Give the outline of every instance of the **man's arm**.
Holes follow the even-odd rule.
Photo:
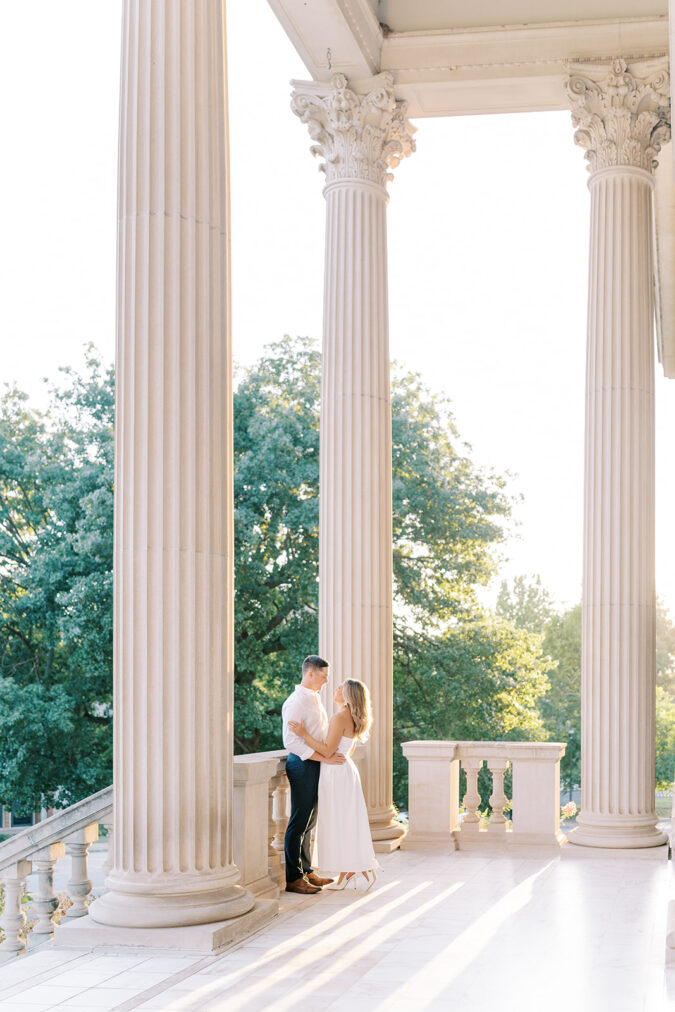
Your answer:
[[[325,757],[329,757],[335,754],[336,748],[342,737],[345,726],[345,719],[342,713],[338,712],[331,717],[325,742],[321,741],[310,734],[303,724],[296,724],[291,730],[305,741],[307,745],[312,747],[315,751]]]
[[[314,759],[313,747],[309,745],[298,735],[293,733],[288,726],[288,720],[302,721],[303,717],[303,713],[299,712],[300,708],[293,704],[296,701],[291,702],[289,698],[284,704],[282,709],[283,731],[283,740],[284,748],[298,756],[303,760]]]

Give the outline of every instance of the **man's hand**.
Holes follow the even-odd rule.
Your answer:
[[[333,755],[324,759],[325,762],[332,765],[340,765],[344,764],[346,760],[344,755],[336,751]]]

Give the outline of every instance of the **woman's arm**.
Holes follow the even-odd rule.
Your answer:
[[[340,765],[345,763],[346,759],[344,755],[336,751],[332,756],[325,756],[315,751],[308,757],[312,760],[321,762],[330,765]]]
[[[303,722],[288,722],[291,729],[297,734],[320,755],[326,757],[332,756],[342,736],[345,723],[344,716],[340,711],[331,718],[328,729],[326,741],[325,743],[318,740],[309,734],[305,727]]]

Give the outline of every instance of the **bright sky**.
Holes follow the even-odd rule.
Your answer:
[[[579,600],[581,577],[584,369],[589,200],[583,151],[575,147],[568,113],[418,120],[417,153],[396,169],[388,212],[391,356],[451,398],[459,430],[481,464],[512,475],[510,489],[524,497],[517,510],[518,534],[509,544],[503,576],[537,572],[560,603]],[[81,365],[83,345],[90,340],[111,360],[114,352],[117,145],[121,0],[24,0],[0,9],[0,87],[3,98],[3,158],[0,162],[0,190],[4,197],[0,271],[1,378],[44,398],[43,376],[54,380],[60,365]],[[306,71],[264,0],[228,0],[232,201],[234,357],[243,366],[254,362],[265,345],[286,333],[320,337],[322,324],[324,208],[318,164],[309,153],[309,134],[289,110],[290,78],[306,78]],[[672,439],[675,428],[675,381],[666,381],[657,371],[657,590],[675,613],[675,527],[670,520],[675,492]]]

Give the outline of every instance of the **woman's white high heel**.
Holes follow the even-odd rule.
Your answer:
[[[356,891],[367,893],[372,887],[377,879],[377,875],[374,869],[363,872],[355,873],[350,873],[341,880],[326,887],[329,891],[341,891],[351,886]]]
[[[356,880],[355,872],[345,876],[342,880],[327,887],[331,891],[337,891],[344,890],[351,883],[355,888]]]

